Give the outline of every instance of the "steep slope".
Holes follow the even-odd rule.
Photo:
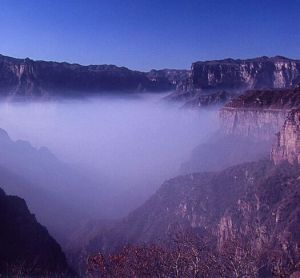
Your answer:
[[[59,275],[71,276],[72,273],[67,264],[65,256],[60,247],[49,234],[46,229],[37,222],[34,215],[30,213],[24,200],[15,196],[7,196],[1,188],[0,190],[0,221],[1,225],[0,232],[0,275],[30,276],[61,276]]]
[[[107,234],[107,238],[99,238],[100,246],[105,249],[119,246],[127,243],[146,242],[150,242],[161,239],[165,239],[171,226],[178,223],[200,228],[205,229],[209,232],[213,229],[212,224],[216,225],[218,220],[229,206],[237,201],[239,197],[250,183],[249,177],[254,174],[256,168],[254,163],[249,165],[239,166],[225,170],[219,173],[208,172],[191,174],[174,178],[165,182],[155,194],[142,206],[134,211],[119,223]],[[270,163],[265,162],[260,164],[262,169],[270,167]],[[264,169],[255,175],[259,178],[264,174]]]
[[[233,260],[241,262],[241,258],[246,258],[245,264],[253,264],[260,277],[278,276],[286,277],[299,270],[300,262],[300,253],[298,248],[300,241],[298,233],[300,226],[300,212],[299,205],[300,197],[299,138],[299,110],[293,110],[286,120],[271,153],[271,157],[276,164],[269,160],[264,160],[234,166],[219,172],[209,172],[197,173],[180,176],[165,182],[161,187],[146,203],[110,228],[105,229],[89,243],[86,249],[91,253],[101,250],[105,252],[111,252],[126,244],[156,243],[167,242],[175,227],[183,227],[183,229],[191,229],[197,234],[207,239],[217,254],[225,252]]]
[[[226,248],[226,244],[236,240],[238,246],[248,246],[258,260],[259,265],[264,263],[261,256],[267,256],[271,258],[275,253],[282,258],[283,269],[287,259],[294,267],[300,259],[298,230],[300,225],[298,204],[300,196],[299,186],[300,170],[287,164],[283,164],[275,167],[270,161],[261,161],[232,167],[218,173],[206,173],[192,174],[175,178],[165,182],[157,192],[142,206],[134,211],[127,217],[118,223],[111,229],[103,233],[90,242],[88,249],[92,252],[98,250],[110,251],[127,244],[149,243],[166,241],[176,225],[187,228],[191,228],[200,235],[209,237],[216,247],[216,251],[220,251]],[[268,261],[266,269],[270,270],[274,266]]]
[[[271,156],[275,164],[279,164],[283,161],[287,161],[292,164],[300,164],[300,109],[296,109],[291,111],[279,133],[277,135],[277,141],[273,146]]]
[[[62,63],[41,61],[34,61],[28,58],[24,59],[17,59],[0,55],[0,96],[19,97],[34,97],[65,96],[85,96],[89,94],[98,94],[102,92],[141,91],[166,91],[174,89],[179,80],[186,78],[188,71],[165,70],[146,72],[133,71],[123,67],[119,67],[112,65],[94,65],[84,66],[77,64]]]

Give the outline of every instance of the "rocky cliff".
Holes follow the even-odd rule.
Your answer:
[[[258,89],[267,89],[286,88],[293,87],[300,83],[300,60],[295,60],[280,56],[268,57],[263,57],[243,60],[239,59],[229,59],[209,61],[203,61],[192,63],[191,71],[187,78],[182,80],[177,84],[176,89],[168,98],[172,100],[181,100],[186,101],[196,107],[201,103],[202,96],[211,95],[211,99],[216,99],[220,104],[224,104],[234,96],[242,94],[245,90]],[[222,91],[226,91],[230,98],[218,98],[218,94]]]
[[[287,161],[292,164],[300,164],[300,109],[296,109],[291,111],[284,123],[284,124],[280,131],[277,135],[277,139],[272,149],[271,156],[275,164],[278,164],[283,161]]]
[[[0,232],[0,275],[4,277],[31,277],[35,276],[38,277],[45,276],[50,277],[71,276],[72,274],[67,264],[65,256],[60,247],[56,242],[49,234],[46,229],[37,222],[34,215],[30,213],[24,200],[15,196],[7,196],[1,188],[0,190],[0,221],[1,225]]]
[[[225,90],[231,93],[240,93],[247,89],[276,88],[286,88],[299,83],[300,73],[300,61],[286,58],[281,56],[271,57],[262,57],[244,60],[229,59],[214,61],[196,62],[192,64],[191,70],[178,70],[168,69],[145,72],[133,71],[126,68],[112,65],[94,65],[84,66],[75,64],[39,61],[34,61],[28,58],[24,59],[17,59],[0,55],[0,96],[29,97],[60,95],[85,95],[91,93],[130,91],[164,91],[177,90],[170,98],[175,99],[195,100],[203,93],[209,94]],[[222,98],[218,101],[226,101],[227,99]]]
[[[283,124],[289,112],[292,109],[300,107],[300,90],[298,87],[294,89],[266,90],[251,90],[240,96],[233,99],[224,106],[220,111],[220,119],[223,132],[228,135],[243,136],[251,137],[260,140],[272,141],[275,137],[275,133],[279,131]]]
[[[252,59],[242,60],[227,59],[218,61],[197,62],[192,64],[191,84],[194,89],[211,88],[247,89],[272,88],[285,88],[293,85],[294,80],[299,76],[300,70],[300,61],[286,58],[287,57],[277,56],[275,57],[261,57]]]
[[[220,109],[219,114],[220,122],[221,126],[220,131],[212,136],[203,144],[198,145],[192,152],[189,159],[181,166],[181,173],[187,173],[203,171],[218,171],[237,164],[246,162],[255,161],[268,157],[273,143],[276,138],[275,134],[279,132],[285,121],[287,116],[291,110],[300,107],[300,89],[297,87],[293,89],[285,89],[251,90],[237,97],[232,98],[225,106]],[[286,139],[282,138],[280,145],[284,144]],[[207,96],[201,94],[202,98]]]
[[[82,96],[90,94],[98,94],[103,92],[162,91],[167,91],[175,88],[179,81],[186,78],[188,71],[165,70],[145,72],[133,71],[123,67],[119,67],[112,65],[94,65],[84,66],[77,64],[62,63],[41,61],[34,61],[28,58],[24,59],[17,59],[0,55],[0,96],[21,97],[45,97],[55,95],[61,95],[66,96],[73,95]]]
[[[187,79],[181,82],[181,84],[177,86],[178,91],[193,95],[209,90],[220,90],[243,91],[247,89],[278,88],[286,88],[291,86],[297,84],[300,72],[300,61],[280,56],[272,57],[263,57],[243,60],[239,59],[230,59],[210,61],[202,61],[193,63],[191,69],[191,73]]]

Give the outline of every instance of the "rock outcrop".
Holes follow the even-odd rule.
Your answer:
[[[297,87],[292,89],[284,89],[250,90],[243,94],[230,100],[220,109],[219,114],[220,123],[221,127],[219,132],[215,134],[204,143],[196,147],[192,152],[189,160],[184,163],[181,168],[181,173],[186,173],[204,171],[218,171],[237,164],[247,162],[254,161],[268,157],[273,143],[276,139],[275,135],[279,132],[291,110],[296,109],[300,106],[300,89]],[[280,152],[286,152],[282,146],[286,140],[283,136],[284,132],[281,132],[281,139],[277,139],[281,147],[277,147],[277,151],[273,150],[274,156],[281,157]],[[201,97],[206,97],[206,95],[201,95]]]
[[[263,57],[243,60],[239,59],[230,59],[210,61],[202,61],[193,63],[191,69],[191,73],[188,79],[184,80],[177,88],[179,92],[185,92],[193,95],[209,90],[227,90],[241,92],[248,89],[279,88],[286,88],[294,85],[298,83],[300,72],[300,61],[280,56],[272,57]]]
[[[62,63],[41,61],[34,61],[28,58],[24,59],[17,59],[0,55],[0,96],[5,97],[38,97],[61,96],[85,96],[89,94],[100,94],[104,92],[163,91],[168,91],[174,89],[179,81],[188,75],[188,71],[165,70],[145,72],[133,71],[123,67],[119,67],[112,65],[94,65],[84,66],[77,64]]]
[[[24,200],[15,196],[7,196],[1,188],[0,191],[0,221],[1,225],[0,232],[0,275],[6,277],[35,277],[61,277],[63,276],[68,277],[73,274],[67,264],[65,256],[57,242],[52,238],[44,227],[37,222],[34,215],[30,213]]]
[[[280,56],[268,57],[263,57],[243,60],[239,59],[230,59],[210,61],[203,61],[192,63],[191,71],[187,78],[182,80],[177,84],[176,89],[169,97],[169,99],[176,100],[180,100],[188,102],[196,107],[199,106],[197,100],[202,98],[202,95],[214,95],[219,92],[225,91],[232,96],[236,96],[241,94],[248,90],[285,88],[294,87],[300,84],[300,60],[295,60]],[[229,99],[219,99],[223,102],[222,104],[226,103]]]
[[[260,140],[273,141],[275,135],[281,128],[288,114],[291,110],[300,106],[300,91],[299,87],[294,89],[266,90],[254,90],[248,91],[244,94],[238,97],[233,99],[224,106],[220,111],[221,126],[224,133],[228,135],[243,136],[251,137]]]
[[[291,111],[279,133],[277,135],[277,140],[272,149],[271,156],[275,164],[279,164],[283,161],[287,161],[292,164],[300,164],[300,109],[296,109]]]
[[[211,88],[247,89],[272,88],[285,88],[293,85],[293,81],[299,76],[300,70],[300,61],[286,58],[287,57],[277,56],[275,57],[261,57],[252,59],[242,60],[227,59],[218,61],[197,62],[192,64],[191,83],[194,89]]]

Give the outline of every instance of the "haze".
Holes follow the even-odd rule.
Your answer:
[[[190,110],[182,109],[180,104],[169,103],[161,99],[166,95],[156,94],[146,94],[141,96],[135,95],[128,97],[106,97],[90,98],[82,100],[65,100],[41,102],[30,102],[0,103],[0,126],[5,129],[13,140],[21,139],[28,141],[36,148],[45,146],[62,161],[72,166],[77,172],[86,177],[95,185],[99,187],[99,197],[92,196],[102,204],[97,205],[93,217],[119,217],[124,215],[132,209],[140,204],[161,185],[164,180],[175,176],[179,173],[180,165],[187,160],[195,146],[207,139],[218,128],[216,110]],[[72,193],[79,201],[84,192],[83,187],[89,188],[87,184],[82,182],[78,188],[77,184]],[[51,188],[59,185],[51,184]],[[85,202],[90,202],[85,198]]]

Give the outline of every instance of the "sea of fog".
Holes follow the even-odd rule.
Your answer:
[[[127,205],[121,206],[119,213],[122,215],[145,200],[148,196],[154,192],[164,180],[176,176],[181,164],[187,160],[194,147],[208,138],[217,128],[216,110],[202,110],[182,109],[180,103],[170,103],[162,100],[164,95],[158,94],[144,94],[127,97],[102,97],[77,100],[63,100],[36,102],[12,102],[0,104],[0,128],[5,129],[13,140],[21,139],[29,141],[34,147],[46,146],[56,157],[72,166],[92,180],[99,181],[108,188],[112,206],[122,198]]]

